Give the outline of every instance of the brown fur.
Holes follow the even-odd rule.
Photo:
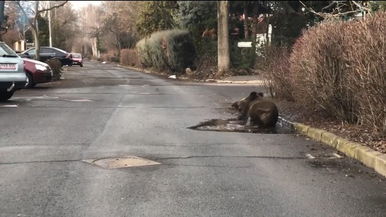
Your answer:
[[[249,118],[251,124],[266,128],[275,127],[276,123],[278,119],[278,110],[275,104],[269,101],[263,99],[263,93],[251,92],[249,96],[238,101],[232,104],[232,108],[233,107],[238,110],[239,114],[238,119],[248,121]]]

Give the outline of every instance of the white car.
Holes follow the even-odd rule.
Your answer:
[[[12,96],[16,90],[21,89],[25,87],[27,81],[27,77],[24,71],[24,66],[23,59],[16,54],[12,49],[3,42],[0,42],[0,102],[5,101],[12,97]]]

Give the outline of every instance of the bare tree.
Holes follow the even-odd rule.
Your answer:
[[[56,5],[51,6],[47,8],[44,8],[39,10],[39,1],[36,1],[35,3],[34,12],[33,10],[34,15],[32,19],[30,19],[29,20],[27,11],[23,8],[19,0],[17,3],[24,16],[26,16],[28,21],[31,28],[30,28],[32,32],[34,39],[35,48],[36,56],[35,54],[35,59],[39,60],[40,58],[40,52],[39,33],[37,20],[41,13],[57,8],[64,6],[68,1],[67,0],[63,2]]]
[[[306,4],[301,1],[299,1],[306,10],[326,20],[336,19],[347,15],[353,15],[361,12],[365,14],[365,13],[369,13],[373,10],[366,6],[366,2],[361,1],[361,3],[360,3],[356,1],[350,0],[348,1],[331,1],[331,3],[325,7],[320,11],[316,11],[311,7],[307,6]],[[332,12],[323,12],[327,10],[329,10]]]
[[[229,1],[219,1],[218,4],[217,12],[218,22],[218,72],[217,76],[222,76],[224,73],[229,71],[230,67],[230,63],[229,42],[229,32],[228,23],[229,5]]]

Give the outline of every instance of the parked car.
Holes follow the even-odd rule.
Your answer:
[[[26,75],[24,71],[23,59],[16,54],[12,49],[3,42],[0,42],[0,101],[5,101],[12,97],[12,96],[16,90],[24,88],[26,84],[27,80]]]
[[[71,53],[73,62],[73,65],[80,65],[80,67],[83,67],[83,59],[81,54],[79,53]]]
[[[62,65],[66,65],[71,66],[73,62],[71,54],[65,51],[58,48],[52,47],[46,47],[42,46],[40,49],[40,56],[39,61],[45,62],[47,60],[52,58],[56,58],[60,60],[62,64]],[[21,57],[25,58],[34,59],[36,55],[36,49],[33,47],[21,53]]]
[[[37,84],[40,83],[44,83],[52,81],[53,77],[53,72],[49,65],[43,62],[38,61],[26,58],[23,58],[24,64],[24,70],[26,74],[27,78],[27,82],[26,87],[28,88],[33,87]]]

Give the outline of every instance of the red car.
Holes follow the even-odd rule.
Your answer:
[[[49,65],[43,62],[38,61],[26,58],[23,58],[24,64],[24,70],[27,76],[27,82],[26,87],[28,88],[33,87],[38,83],[46,83],[52,81],[53,76],[53,72]]]
[[[79,53],[71,53],[72,57],[71,56],[73,63],[71,64],[76,65],[80,65],[80,67],[83,67],[83,59],[81,54]]]

